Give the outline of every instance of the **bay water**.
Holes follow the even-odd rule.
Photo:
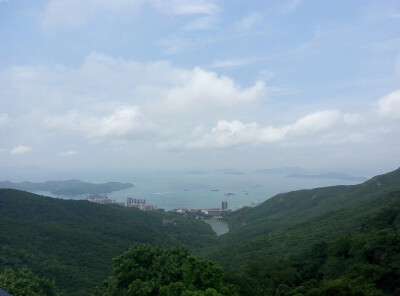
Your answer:
[[[135,187],[124,190],[108,193],[108,197],[119,202],[126,202],[127,197],[145,198],[147,203],[150,203],[166,210],[181,208],[195,209],[212,208],[219,208],[222,201],[227,201],[229,209],[236,210],[239,205],[251,206],[264,201],[279,193],[302,189],[308,189],[336,185],[350,185],[360,183],[356,181],[332,179],[293,178],[282,175],[277,175],[254,173],[239,173],[203,172],[133,172],[113,176],[109,181],[131,182]],[[40,194],[67,199],[85,199],[85,195],[71,196],[61,196],[52,194],[48,192],[35,192]],[[95,183],[106,182],[101,177],[97,180],[89,180]]]

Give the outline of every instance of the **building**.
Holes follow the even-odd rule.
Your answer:
[[[215,209],[208,209],[206,214],[210,216],[216,216],[218,217],[222,215],[222,213],[227,212],[225,211],[221,211],[223,210],[217,208]]]
[[[222,201],[221,204],[221,210],[224,211],[228,209],[228,202],[226,201]]]
[[[157,209],[151,204],[131,204],[127,207],[132,207],[137,208],[143,211],[151,211]]]
[[[132,205],[141,205],[146,204],[146,200],[144,199],[140,199],[131,197],[127,197],[127,201],[126,203],[128,207]]]
[[[88,197],[86,198],[88,201],[97,203],[102,204],[115,204],[116,201],[113,199],[109,199],[107,196],[103,195],[95,194],[91,194],[86,196]]]
[[[217,216],[217,217],[222,215],[222,214],[227,212],[231,212],[232,211],[228,209],[228,205],[227,201],[222,201],[221,204],[221,208],[220,208],[202,209],[201,212],[207,215],[212,216]]]

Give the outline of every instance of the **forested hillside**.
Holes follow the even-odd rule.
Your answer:
[[[0,239],[2,243],[0,257],[0,273],[7,267],[17,269],[24,266],[30,267],[36,275],[54,280],[62,295],[87,295],[97,285],[96,295],[177,295],[216,296],[236,294],[245,295],[282,295],[295,296],[339,295],[370,296],[399,295],[400,269],[400,169],[390,173],[375,177],[363,184],[351,186],[338,186],[297,191],[278,195],[255,208],[236,211],[226,216],[231,228],[230,232],[217,238],[206,223],[192,219],[182,219],[175,215],[162,212],[143,212],[136,209],[78,201],[53,199],[15,190],[0,190]],[[224,268],[226,273],[215,263],[191,256],[188,250],[178,248],[167,250],[152,248],[148,245],[163,247],[183,245],[198,255],[213,260]],[[114,256],[114,273],[112,275],[112,260]],[[142,243],[127,251],[135,243]],[[6,270],[5,274],[18,274]]]
[[[240,210],[225,216],[230,223],[231,231],[219,238],[216,245],[204,248],[201,254],[223,265],[228,271],[233,280],[243,288],[242,295],[329,295],[397,295],[395,282],[400,280],[398,271],[400,251],[396,246],[400,243],[398,234],[399,228],[400,198],[400,169],[390,173],[375,177],[363,184],[352,186],[338,186],[297,191],[278,195],[255,208]],[[346,247],[345,261],[340,259],[344,256],[339,250]],[[385,278],[390,278],[390,283],[383,284]],[[372,227],[370,225],[380,225],[379,229]],[[390,260],[398,262],[394,266]],[[369,252],[373,254],[374,258],[370,258]]]
[[[167,247],[177,245],[188,246],[194,251],[216,239],[209,225],[195,220],[185,220],[160,212],[144,212],[134,208],[128,208],[112,205],[101,205],[84,201],[63,200],[40,196],[22,191],[7,189],[0,189],[0,270],[9,267],[17,269],[23,266],[28,266],[37,274],[55,280],[58,287],[67,294],[82,295],[88,295],[90,289],[97,285],[112,272],[112,258],[127,250],[130,246],[136,242]]]
[[[229,222],[230,232],[224,237],[232,237],[236,239],[242,240],[247,237],[254,239],[255,236],[262,236],[270,232],[297,224],[312,218],[338,210],[356,208],[374,201],[393,191],[400,190],[400,168],[394,171],[383,175],[377,176],[359,185],[326,187],[307,190],[302,190],[279,194],[261,204],[254,208],[246,208],[227,214],[224,218]]]

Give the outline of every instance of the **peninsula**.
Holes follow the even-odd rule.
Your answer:
[[[8,181],[0,181],[0,188],[5,188],[22,190],[31,192],[40,191],[48,191],[53,194],[60,195],[67,195],[96,194],[104,194],[113,192],[134,187],[134,185],[130,183],[111,182],[96,184],[85,182],[78,180],[67,180],[63,181],[46,181],[42,183],[24,182],[15,183]]]

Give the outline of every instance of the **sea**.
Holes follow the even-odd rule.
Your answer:
[[[119,178],[115,176],[107,181],[131,182],[135,187],[106,194],[110,199],[114,199],[118,202],[126,202],[127,197],[146,199],[146,203],[153,204],[159,209],[171,210],[181,208],[193,209],[220,208],[222,201],[228,201],[228,208],[234,210],[243,206],[255,206],[277,194],[296,190],[338,185],[351,185],[360,183],[359,181],[316,178],[295,178],[282,175],[277,175],[257,173],[232,173],[210,172],[178,172],[146,172],[125,174]],[[86,195],[70,196],[63,196],[44,191],[34,193],[65,199],[86,199]],[[96,183],[96,179],[90,181]],[[98,180],[99,183],[106,180]]]

